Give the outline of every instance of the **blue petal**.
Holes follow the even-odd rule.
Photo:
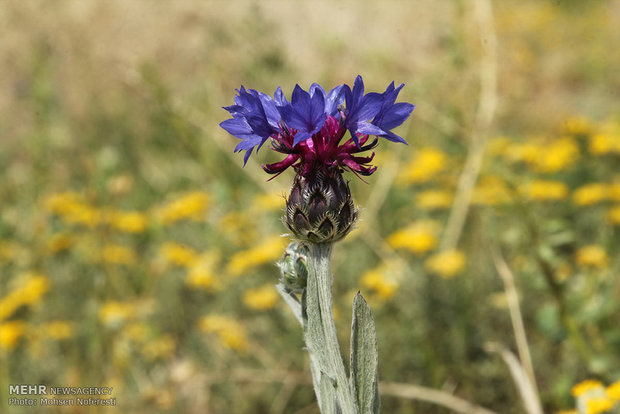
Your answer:
[[[245,119],[241,118],[235,118],[229,119],[224,121],[219,124],[222,128],[232,135],[235,136],[240,137],[240,135],[244,135],[251,134],[252,130],[250,126]]]
[[[366,135],[379,135],[377,136],[387,133],[383,129],[377,126],[370,123],[364,122],[360,122],[357,126],[356,131],[354,132],[359,133]]]
[[[310,87],[309,89],[309,93],[312,98],[315,94],[317,90],[318,91],[323,95],[324,98],[326,95],[324,89],[318,84],[317,83],[313,83]]]
[[[278,106],[282,106],[287,104],[288,102],[285,97],[280,86],[279,85],[274,94],[274,98],[275,102]]]
[[[361,103],[356,114],[356,119],[359,121],[368,121],[375,117],[380,110],[382,106],[384,98],[382,94],[376,93],[369,93],[363,98]]]
[[[338,112],[338,106],[343,103],[344,99],[345,85],[341,85],[332,89],[327,95],[325,106],[325,113],[328,115],[335,116]]]
[[[300,130],[295,134],[293,142],[293,146],[297,145],[299,143],[304,141],[312,136],[312,134],[306,131],[302,131]]]
[[[390,131],[389,130],[386,134],[382,135],[381,136],[389,140],[389,141],[396,142],[404,143],[405,145],[409,145],[408,144],[404,139]]]
[[[416,106],[405,102],[400,102],[402,103],[397,103],[387,110],[383,116],[382,121],[379,125],[382,129],[390,130],[402,124],[409,116],[415,107]]]
[[[274,132],[278,131],[279,127],[280,115],[278,111],[276,106],[276,102],[269,96],[263,93],[258,92],[258,96],[264,112],[266,119],[268,123],[274,130]]]

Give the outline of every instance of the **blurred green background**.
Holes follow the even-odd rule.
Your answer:
[[[501,413],[525,412],[508,368],[499,356],[484,349],[491,341],[517,352],[505,289],[491,255],[500,251],[514,276],[539,393],[546,413],[574,407],[571,386],[589,377],[609,384],[620,379],[620,257],[620,117],[620,54],[615,52],[620,38],[620,1],[493,1],[492,17],[480,11],[481,1],[365,1],[311,2],[249,1],[4,1],[0,11],[0,172],[0,394],[3,412],[14,412],[241,413],[317,413],[301,329],[273,288],[279,276],[274,264],[287,244],[280,218],[292,172],[270,181],[259,165],[278,158],[265,147],[242,169],[242,156],[231,152],[238,141],[218,127],[240,84],[271,94],[280,84],[288,96],[297,82],[304,88],[317,81],[327,89],[363,75],[367,91],[382,92],[390,81],[407,83],[399,99],[418,105],[411,117],[397,132],[410,142],[408,146],[381,142],[376,159],[379,170],[365,182],[349,177],[361,218],[356,231],[334,248],[335,313],[344,353],[348,350],[351,299],[358,288],[369,299],[378,326],[381,380],[435,388]],[[57,386],[113,386],[119,408],[7,408],[9,383]],[[381,401],[385,413],[449,413],[445,407],[385,392]],[[478,158],[479,174],[464,166],[474,152]],[[465,210],[464,226],[448,223]],[[471,192],[462,189],[467,178],[475,180]]]

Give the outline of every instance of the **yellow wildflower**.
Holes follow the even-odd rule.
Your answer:
[[[47,197],[44,202],[44,207],[49,211],[59,216],[64,221],[70,224],[78,224],[93,227],[97,226],[101,222],[102,214],[98,209],[83,201],[81,196],[74,192],[64,192],[66,193],[53,194]]]
[[[389,245],[394,248],[399,249],[399,248],[406,249],[415,254],[421,255],[435,248],[438,242],[437,235],[437,224],[432,221],[419,221],[413,223],[406,227],[391,234],[386,240]]]
[[[166,262],[171,263],[178,266],[186,266],[191,264],[197,260],[198,253],[191,248],[191,247],[173,242],[165,242],[160,249],[160,254]]]
[[[593,130],[593,126],[590,120],[585,117],[581,116],[574,116],[569,118],[564,122],[563,129],[566,133],[576,135],[587,135]]]
[[[48,337],[55,340],[60,340],[68,338],[72,336],[73,332],[73,326],[71,323],[64,321],[55,321],[44,324],[42,327],[44,334]]]
[[[56,253],[67,250],[73,245],[75,241],[73,235],[66,233],[55,233],[47,242],[47,246],[50,252]]]
[[[615,133],[615,134],[603,132],[594,135],[590,137],[589,142],[589,151],[594,155],[602,155],[610,153],[620,153],[620,133]]]
[[[215,333],[218,337],[222,345],[228,348],[239,351],[245,351],[248,347],[248,342],[246,336],[244,327],[237,321],[231,317],[220,315],[207,315],[202,318],[201,319],[199,324],[202,331],[206,333]]]
[[[275,211],[283,209],[285,204],[283,195],[277,194],[262,194],[257,196],[256,196],[252,202],[252,207],[257,209],[260,211]]]
[[[187,285],[193,288],[209,290],[217,286],[216,272],[215,268],[220,257],[214,252],[208,252],[196,258],[192,264],[188,268],[187,275],[185,281]]]
[[[134,263],[136,259],[136,252],[132,248],[120,245],[115,244],[105,245],[102,251],[101,256],[103,261],[114,264],[126,265],[130,265]]]
[[[217,225],[219,231],[228,237],[231,241],[237,245],[247,245],[253,242],[257,238],[256,225],[248,214],[244,214],[241,212],[234,211],[227,214],[221,218]]]
[[[22,283],[2,299],[0,299],[0,321],[8,317],[9,316],[22,305],[31,305],[39,302],[44,294],[49,290],[50,283],[48,278],[42,275],[31,273],[27,273],[18,278],[21,279]]]
[[[518,142],[511,144],[505,154],[509,161],[516,162],[524,162],[530,164],[535,164],[539,157],[540,149],[540,145],[533,141],[527,141],[525,142]]]
[[[227,265],[227,272],[234,276],[240,275],[252,268],[267,263],[269,263],[281,256],[287,243],[286,239],[280,236],[274,236],[267,238],[257,246],[234,254],[229,261]]]
[[[136,308],[132,303],[115,301],[108,301],[101,306],[99,312],[99,318],[102,323],[109,326],[117,326],[134,316]]]
[[[26,325],[23,321],[15,320],[16,321],[11,321],[0,323],[0,348],[8,350],[14,349],[17,345],[19,340],[24,334],[26,329]]]
[[[511,191],[505,182],[500,177],[492,176],[483,176],[479,181],[473,191],[472,196],[472,203],[479,205],[490,205],[490,206],[509,203],[512,199]]]
[[[148,327],[145,323],[141,322],[134,322],[126,325],[126,326],[123,330],[123,334],[132,341],[136,343],[143,343],[147,341],[149,332]]]
[[[606,252],[601,246],[597,245],[591,245],[580,248],[576,253],[576,261],[578,265],[582,267],[605,268],[607,265],[609,260],[608,256]]]
[[[171,202],[156,210],[156,216],[158,216],[163,225],[168,225],[180,220],[187,219],[198,221],[202,220],[210,203],[210,198],[207,193],[200,191],[196,191],[185,195]]]
[[[613,400],[618,401],[620,401],[620,380],[611,384],[606,388],[606,392],[607,396]]]
[[[586,205],[593,205],[603,201],[607,200],[610,195],[610,191],[611,189],[609,185],[604,183],[591,183],[578,188],[574,191],[572,196],[574,204],[583,206]]]
[[[597,414],[605,412],[613,408],[614,402],[610,399],[606,397],[594,397],[596,398],[591,398],[586,401],[586,414]]]
[[[107,213],[107,217],[106,218],[111,227],[123,232],[132,233],[141,233],[145,231],[148,225],[148,220],[146,214],[136,211],[119,211],[115,210]]]
[[[544,144],[544,149],[541,147],[532,163],[533,170],[538,172],[549,173],[560,171],[573,164],[579,156],[579,150],[575,141],[571,138],[560,138]]]
[[[273,285],[267,284],[255,289],[251,289],[245,292],[243,298],[243,303],[251,309],[260,310],[272,309],[278,301],[279,296]]]
[[[421,192],[416,195],[416,203],[418,207],[424,210],[429,210],[440,209],[445,208],[450,206],[452,202],[452,193],[444,190],[433,189]]]
[[[64,192],[62,193],[52,194],[46,197],[44,201],[44,208],[50,212],[55,213],[60,215],[65,214],[70,212],[74,205],[80,203],[80,196],[75,192]]]
[[[572,395],[577,398],[591,391],[596,389],[603,388],[603,384],[600,381],[588,379],[581,382],[572,387],[571,392]]]
[[[430,180],[443,170],[447,162],[447,158],[446,154],[439,150],[431,147],[427,147],[419,150],[407,166],[406,165],[399,176],[399,181],[404,184],[419,183],[423,183]]]
[[[616,205],[608,210],[607,214],[607,218],[610,223],[614,225],[620,225],[620,205]]]
[[[165,359],[171,356],[175,349],[176,345],[174,340],[171,335],[165,334],[159,337],[152,340],[146,342],[142,347],[141,352],[147,359],[152,360],[161,359]]]
[[[568,194],[568,188],[564,183],[557,181],[535,180],[519,187],[519,192],[525,199],[540,201],[552,201],[564,199]]]
[[[398,281],[400,275],[392,265],[383,264],[379,266],[367,271],[362,275],[361,282],[364,287],[376,293],[379,299],[386,301],[394,297],[400,284]]]
[[[463,252],[456,250],[449,250],[440,252],[433,255],[426,260],[425,265],[428,271],[435,273],[446,279],[450,279],[463,271],[466,263],[466,258]]]

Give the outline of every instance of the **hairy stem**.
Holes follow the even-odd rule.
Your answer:
[[[311,357],[316,359],[320,366],[320,373],[322,377],[318,382],[329,381],[333,387],[337,403],[343,414],[356,414],[357,410],[353,399],[338,342],[332,306],[332,289],[333,279],[330,268],[330,260],[332,248],[331,244],[311,244],[309,246],[308,262],[308,283],[306,297],[305,309],[307,320],[305,331],[306,341]],[[323,394],[320,399],[324,404],[329,396]]]

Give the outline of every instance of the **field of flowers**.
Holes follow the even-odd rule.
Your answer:
[[[52,2],[5,2],[0,13],[0,86],[0,411],[31,413],[298,413],[318,413],[300,327],[275,289],[279,274],[275,264],[290,241],[280,217],[293,174],[289,171],[268,182],[259,164],[278,159],[265,147],[246,163],[232,151],[238,141],[219,127],[239,85],[271,93],[280,85],[286,92],[318,82],[329,88],[363,75],[368,91],[383,91],[388,82],[405,83],[399,99],[417,106],[398,133],[409,143],[379,146],[374,162],[379,170],[365,182],[349,174],[351,190],[361,213],[357,228],[333,250],[335,314],[344,355],[348,355],[351,300],[359,289],[369,301],[377,324],[382,412],[395,414],[464,412],[531,413],[521,393],[531,391],[545,412],[602,413],[620,409],[620,54],[616,52],[620,31],[620,1],[459,1],[219,2],[76,1]],[[117,407],[8,407],[10,384],[43,384],[68,387],[112,387]]]

